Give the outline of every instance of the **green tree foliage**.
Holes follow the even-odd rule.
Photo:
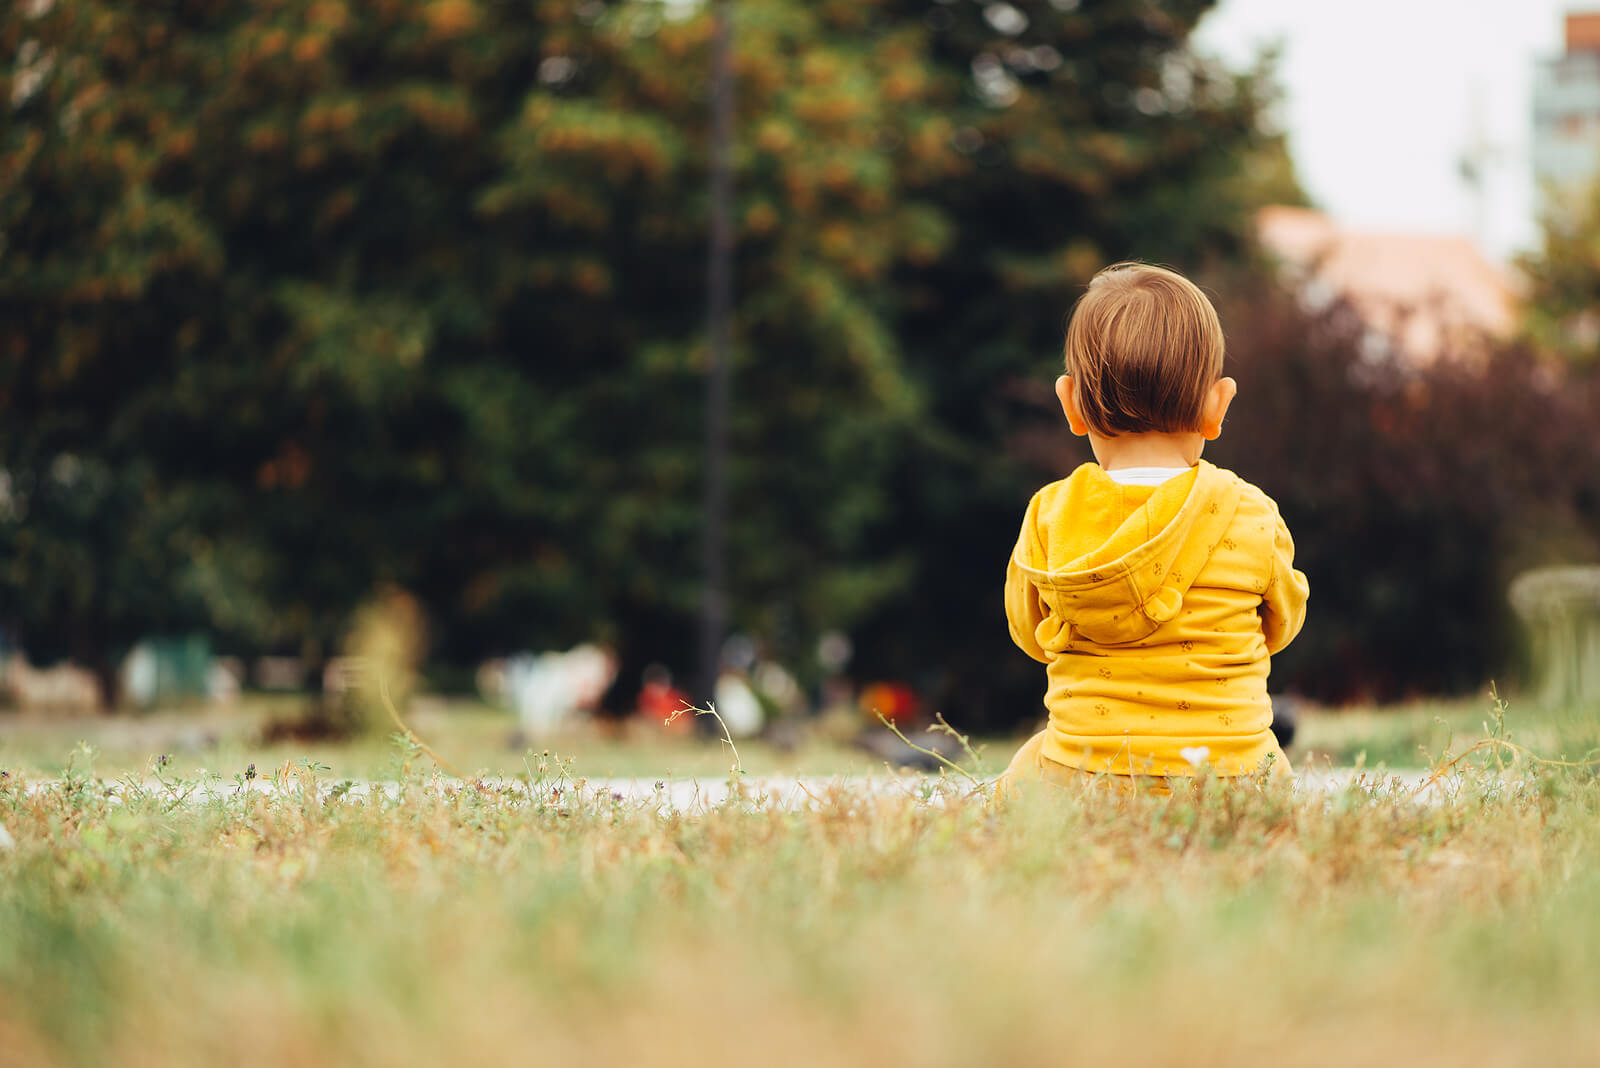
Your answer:
[[[153,181],[168,144],[149,122],[148,101],[129,91],[143,35],[124,35],[107,13],[68,5],[14,4],[0,25],[0,54],[12,58],[0,100],[10,105],[0,118],[0,490],[0,582],[7,621],[24,626],[36,651],[48,657],[69,652],[97,669],[110,690],[111,668],[125,644],[148,629],[205,619],[187,588],[191,577],[179,564],[188,534],[188,509],[159,488],[159,408],[146,386],[175,372],[172,305],[221,270],[224,252],[188,203],[162,194]]]
[[[940,254],[947,238],[937,214],[901,181],[889,144],[930,180],[953,172],[959,163],[929,106],[916,29],[867,33],[860,5],[750,4],[739,6],[737,70],[740,137],[736,150],[739,308],[734,326],[730,557],[738,623],[770,636],[814,634],[822,625],[849,625],[893,588],[911,546],[869,553],[863,539],[884,513],[883,482],[920,405],[906,384],[888,315],[893,271]],[[689,620],[697,602],[704,251],[708,18],[697,12],[677,20],[653,4],[590,11],[546,46],[542,81],[501,136],[509,168],[479,201],[519,257],[537,249],[507,301],[539,312],[508,317],[511,344],[542,347],[547,355],[507,390],[543,386],[526,408],[570,412],[569,423],[540,428],[558,442],[588,441],[588,448],[570,449],[573,527],[551,538],[552,551],[567,556],[577,598],[591,618],[624,623],[617,637],[684,664]]]
[[[1518,261],[1527,282],[1525,327],[1530,341],[1541,351],[1556,354],[1575,366],[1591,367],[1600,361],[1600,181],[1595,182],[1584,198],[1573,204],[1571,211],[1554,212],[1543,221],[1541,248]]]
[[[445,658],[609,638],[632,660],[686,661],[698,589],[709,12],[699,3],[449,0],[175,0],[158,18],[127,0],[29,1],[0,13],[5,98],[0,109],[0,534],[0,614],[36,649],[77,647],[105,662],[140,632],[203,623],[238,646],[329,650],[357,603],[388,582],[420,595]],[[797,655],[824,626],[856,628],[870,662],[956,694],[966,685],[990,694],[1003,636],[996,577],[1036,472],[1018,460],[1016,442],[1045,431],[1016,398],[1048,363],[1075,286],[1106,260],[1137,256],[1189,266],[1239,251],[1253,202],[1239,162],[1280,144],[1262,131],[1265,82],[1205,62],[1186,43],[1207,1],[1000,4],[746,0],[736,5],[738,140],[731,563],[735,622]]]
[[[1034,665],[1011,651],[997,586],[1030,492],[1089,456],[1086,447],[1070,440],[1053,405],[1031,403],[1055,376],[1066,312],[1094,271],[1112,261],[1139,258],[1191,270],[1248,252],[1255,188],[1240,179],[1249,162],[1282,149],[1264,120],[1272,97],[1266,71],[1232,73],[1192,50],[1189,38],[1210,2],[1040,2],[915,6],[929,27],[928,56],[945,92],[940,109],[965,166],[959,181],[939,181],[929,192],[954,235],[944,255],[903,275],[897,322],[910,378],[928,399],[920,428],[895,481],[895,539],[917,546],[918,617],[908,623],[897,601],[867,629],[868,655],[916,679],[966,722],[1010,723],[1037,712],[1039,680]]]

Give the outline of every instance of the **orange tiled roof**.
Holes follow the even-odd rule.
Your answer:
[[[1387,335],[1400,350],[1420,359],[1430,359],[1451,348],[1473,345],[1484,335],[1503,339],[1517,327],[1518,303],[1510,276],[1490,262],[1469,238],[1450,235],[1361,231],[1342,228],[1322,213],[1303,208],[1268,207],[1258,215],[1258,231],[1262,244],[1306,284],[1347,297],[1372,327]]]

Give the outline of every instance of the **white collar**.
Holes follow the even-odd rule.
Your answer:
[[[1190,467],[1130,467],[1111,470],[1104,472],[1111,480],[1120,485],[1147,486],[1158,486],[1171,479],[1194,469]]]

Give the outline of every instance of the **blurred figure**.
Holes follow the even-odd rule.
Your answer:
[[[890,764],[935,771],[942,763],[940,758],[920,749],[943,755],[947,759],[959,759],[959,745],[946,734],[929,732],[923,726],[924,704],[910,685],[901,681],[876,681],[863,688],[857,702],[857,714],[867,721],[855,736],[854,744]],[[898,735],[903,733],[917,748]]]
[[[751,680],[757,694],[770,711],[771,718],[780,720],[800,717],[807,711],[805,696],[793,674],[778,662],[770,659],[759,663],[752,673]]]
[[[850,744],[859,735],[861,713],[857,705],[854,681],[844,672],[855,652],[850,638],[841,631],[827,631],[819,639],[815,655],[820,676],[815,698],[818,717],[816,728],[818,735],[840,744]]]
[[[91,712],[102,710],[101,691],[97,681],[92,673],[69,662],[63,662],[44,669],[33,668],[20,648],[12,651],[6,665],[5,682],[10,698],[20,710],[27,711],[48,708]]]
[[[817,707],[820,713],[826,716],[835,709],[851,705],[853,698],[853,685],[844,672],[853,656],[853,644],[848,636],[841,631],[831,630],[824,633],[819,639],[816,652],[817,665],[821,670],[821,680],[817,695]]]
[[[614,651],[608,646],[584,642],[566,654],[564,664],[573,711],[589,717],[596,713],[604,696],[615,680],[618,669],[618,659]]]
[[[857,702],[858,714],[868,721],[854,737],[854,744],[889,764],[931,771],[938,770],[946,761],[959,762],[964,756],[959,742],[946,733],[927,730],[925,714],[926,706],[909,684],[901,681],[877,681],[863,688]]]
[[[420,601],[411,593],[393,584],[383,584],[358,612],[341,645],[342,655],[324,664],[324,696],[322,713],[340,733],[389,729],[388,703],[403,713],[417,687],[421,664],[427,648],[425,615]]]
[[[138,708],[148,708],[154,704],[158,694],[159,668],[155,654],[147,643],[140,642],[129,653],[122,663],[122,694]]]
[[[758,653],[755,641],[745,634],[734,634],[727,639],[721,650],[721,671],[715,684],[713,704],[730,736],[736,738],[751,737],[760,732],[766,720],[766,712],[751,682],[751,674],[757,663]]]
[[[662,664],[652,664],[644,670],[642,687],[636,702],[636,717],[653,728],[678,733],[686,733],[693,730],[693,716],[683,716],[671,720],[672,715],[690,705],[687,695],[673,685],[671,672]]]
[[[615,677],[618,663],[612,650],[585,642],[564,653],[519,654],[498,662],[490,662],[479,669],[479,690],[509,706],[518,719],[520,731],[526,739],[546,738],[592,716]]]
[[[718,678],[715,689],[714,705],[730,736],[737,738],[751,737],[760,732],[766,718],[761,702],[743,673],[725,670]]]
[[[921,702],[908,684],[896,681],[877,681],[865,687],[858,698],[858,707],[870,724],[877,725],[880,717],[905,730],[917,723],[921,714]]]
[[[223,707],[232,707],[237,705],[241,689],[244,668],[242,663],[237,657],[223,656],[212,659],[207,670],[206,683],[207,698],[214,704]]]

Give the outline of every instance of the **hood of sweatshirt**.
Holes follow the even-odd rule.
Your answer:
[[[1178,613],[1191,586],[1225,536],[1238,508],[1245,483],[1235,475],[1202,460],[1195,469],[1153,488],[1117,485],[1097,464],[1083,464],[1071,476],[1043,489],[1035,498],[1033,522],[1025,526],[1014,553],[1014,563],[1038,590],[1056,625],[1075,634],[1040,635],[1041,640],[1082,638],[1106,646],[1143,640]]]

